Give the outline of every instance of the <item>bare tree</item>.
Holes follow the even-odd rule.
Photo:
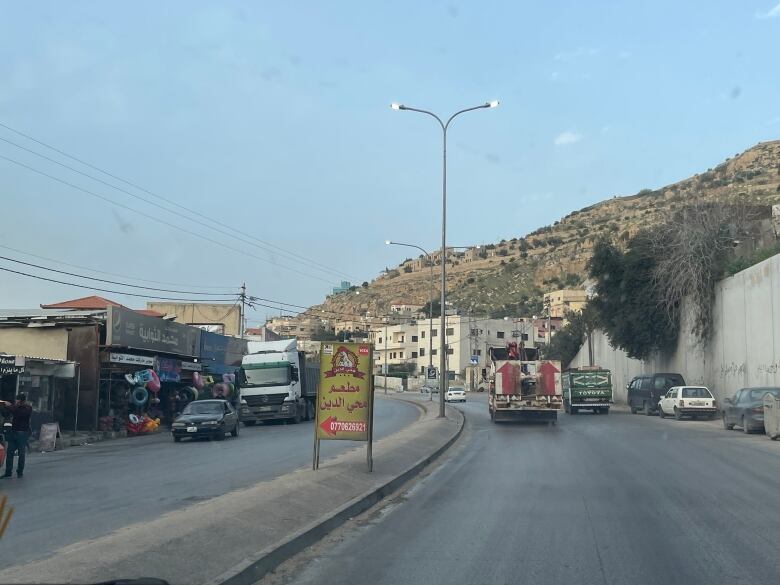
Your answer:
[[[677,323],[684,300],[691,313],[693,333],[702,340],[710,336],[712,325],[712,308],[716,284],[723,274],[725,265],[733,249],[734,239],[749,229],[750,223],[762,215],[760,207],[741,204],[697,201],[686,206],[665,223],[648,229],[648,235],[656,257],[656,263],[652,276],[652,281],[657,297],[668,318]]]

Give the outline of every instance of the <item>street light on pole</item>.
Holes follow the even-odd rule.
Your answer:
[[[391,241],[386,239],[385,244],[388,245],[393,245],[411,247],[421,250],[427,256],[430,267],[431,277],[429,300],[429,309],[428,354],[428,365],[429,369],[433,367],[432,354],[432,312],[433,310],[432,305],[434,298],[435,277],[434,270],[433,261],[430,255],[425,249],[418,245]],[[427,379],[427,371],[426,373],[426,381]]]
[[[450,124],[457,116],[470,111],[497,107],[500,103],[495,100],[480,105],[460,110],[451,115],[445,122],[437,115],[432,112],[395,103],[391,104],[391,109],[410,111],[428,115],[434,118],[439,124],[443,132],[442,183],[442,217],[441,240],[441,264],[440,327],[441,331],[440,342],[440,383],[439,387],[440,399],[439,417],[445,417],[445,399],[447,370],[446,365],[446,278],[446,200],[447,178],[447,132]]]

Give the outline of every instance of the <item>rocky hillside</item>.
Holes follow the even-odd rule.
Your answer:
[[[612,198],[571,213],[551,225],[540,228],[525,236],[499,242],[481,249],[448,257],[448,300],[461,310],[496,316],[508,314],[531,314],[540,310],[542,293],[564,287],[580,287],[586,275],[585,267],[598,236],[608,234],[625,243],[640,229],[660,222],[676,209],[693,200],[734,201],[767,205],[780,203],[780,140],[760,144],[700,174],[656,190],[643,190],[634,195]],[[424,303],[429,298],[430,268],[413,267],[410,261],[379,276],[365,287],[327,298],[323,304],[311,308],[364,315],[368,310],[372,315],[385,314],[394,300]]]

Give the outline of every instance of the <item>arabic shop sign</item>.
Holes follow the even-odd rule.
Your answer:
[[[368,441],[371,416],[371,379],[372,361],[371,346],[367,344],[345,343],[323,345],[320,358],[320,381],[318,390],[316,410],[317,414],[316,439]]]
[[[108,308],[107,335],[106,344],[188,356],[199,356],[200,348],[200,329],[154,317],[142,315],[128,308],[112,306]]]
[[[114,363],[135,365],[153,367],[154,365],[154,358],[150,356],[145,356],[121,353],[109,353],[109,361]]]
[[[25,366],[25,356],[0,355],[0,376],[20,374],[24,372]]]

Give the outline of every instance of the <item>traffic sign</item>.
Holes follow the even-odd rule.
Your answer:
[[[426,379],[430,380],[434,380],[437,379],[436,371],[436,367],[427,367]]]
[[[479,361],[478,357],[477,355],[473,355],[470,357],[470,361],[471,365],[477,365]]]

